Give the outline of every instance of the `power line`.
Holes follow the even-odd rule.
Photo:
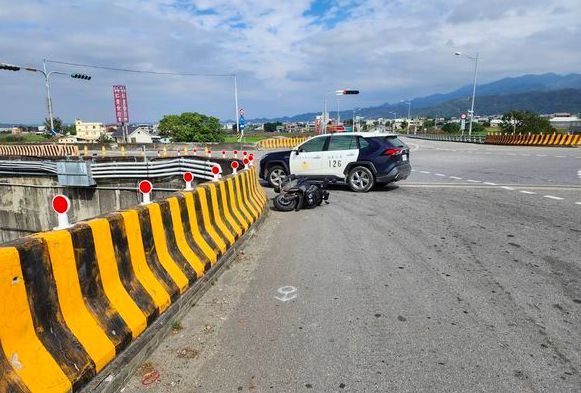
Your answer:
[[[163,75],[181,76],[204,77],[235,77],[235,74],[228,74],[194,73],[185,73],[169,72],[151,71],[130,69],[105,66],[93,65],[76,63],[53,60],[46,59],[45,61],[49,63],[81,67],[85,67],[89,68],[109,70],[114,71],[134,73],[144,74]]]

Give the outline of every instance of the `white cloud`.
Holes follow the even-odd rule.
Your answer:
[[[453,51],[482,52],[481,81],[489,81],[505,76],[529,73],[579,71],[581,28],[578,16],[581,12],[581,3],[576,0],[554,0],[549,7],[541,0],[434,0],[397,0],[337,1],[318,17],[305,13],[313,6],[310,0],[275,2],[263,0],[187,0],[49,1],[23,0],[17,3],[0,0],[0,61],[40,65],[43,58],[150,70],[239,74],[241,104],[246,107],[248,117],[292,114],[320,109],[323,92],[347,86],[361,89],[362,94],[352,99],[353,106],[377,105],[385,102],[452,89],[470,82],[471,65],[451,55]],[[191,110],[214,114],[224,119],[233,117],[232,81],[228,79],[158,77],[84,69],[94,76],[89,83],[60,78],[53,81],[55,111],[69,122],[76,116],[112,122],[111,84],[122,83],[128,84],[131,116],[136,120],[156,120],[163,114]],[[45,115],[43,86],[38,76],[0,71],[1,98],[0,121],[40,121]]]

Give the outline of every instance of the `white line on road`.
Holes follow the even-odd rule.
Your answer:
[[[564,198],[554,196],[550,195],[544,195],[545,198],[556,200],[563,200]]]
[[[561,158],[566,158],[566,156],[559,155],[557,156],[554,157]]]
[[[581,202],[576,202],[577,205],[581,205]]]
[[[473,183],[481,183],[481,181],[477,180],[469,179],[466,181]]]
[[[420,173],[426,174],[430,174],[432,172],[426,171],[420,171]]]
[[[446,175],[438,173],[435,174],[436,176],[445,177]]]
[[[498,185],[496,183],[488,182],[484,182],[484,184],[494,186]]]
[[[508,186],[501,186],[501,188],[508,190],[514,190],[516,189]]]
[[[449,176],[449,178],[457,180],[462,180],[462,178],[460,177],[453,176]]]
[[[536,154],[537,157],[547,157],[547,155],[540,154]]]
[[[526,194],[533,195],[537,193],[531,191],[521,190],[520,192],[524,194]]]

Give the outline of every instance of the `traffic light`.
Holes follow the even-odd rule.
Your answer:
[[[19,71],[21,68],[18,66],[9,64],[1,63],[0,64],[0,69],[12,71]]]
[[[91,80],[91,76],[82,74],[74,73],[76,74],[71,74],[71,77],[77,79]]]
[[[348,95],[350,95],[359,94],[359,90],[349,90],[345,89],[347,90],[343,90],[343,94]]]

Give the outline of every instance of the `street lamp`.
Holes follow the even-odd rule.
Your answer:
[[[461,52],[455,52],[455,56],[462,56],[474,62],[475,64],[473,82],[473,88],[471,105],[471,109],[469,112],[470,117],[469,128],[469,137],[472,133],[472,129],[474,114],[474,108],[475,98],[476,86],[478,67],[479,53],[477,52],[475,56],[467,55]]]
[[[406,133],[409,134],[410,119],[411,113],[411,101],[409,101],[401,100],[400,102],[408,105],[408,113],[407,120]]]
[[[336,96],[345,95],[355,95],[359,94],[359,90],[349,89],[343,89],[341,90],[337,90],[333,92],[329,92],[324,95],[324,106],[323,119],[324,123],[323,130],[323,134],[326,134],[327,128],[327,123],[328,121],[326,117],[327,117],[327,96],[330,94],[335,94]],[[337,123],[339,120],[339,101],[337,101],[337,117],[338,115]]]
[[[389,112],[389,113],[394,115],[393,125],[392,127],[392,131],[395,131],[395,127],[397,116],[397,112],[393,111],[395,112]]]
[[[54,123],[52,106],[52,102],[50,92],[50,76],[54,74],[65,75],[69,75],[71,78],[76,79],[90,80],[92,76],[77,73],[71,74],[63,73],[65,72],[53,71],[47,72],[46,67],[46,60],[43,60],[43,70],[31,67],[21,67],[21,66],[3,63],[0,63],[0,70],[17,71],[25,70],[32,72],[37,72],[42,74],[45,80],[45,84],[47,92],[47,101],[48,111],[51,129],[51,132],[54,136],[56,133],[54,127]]]

